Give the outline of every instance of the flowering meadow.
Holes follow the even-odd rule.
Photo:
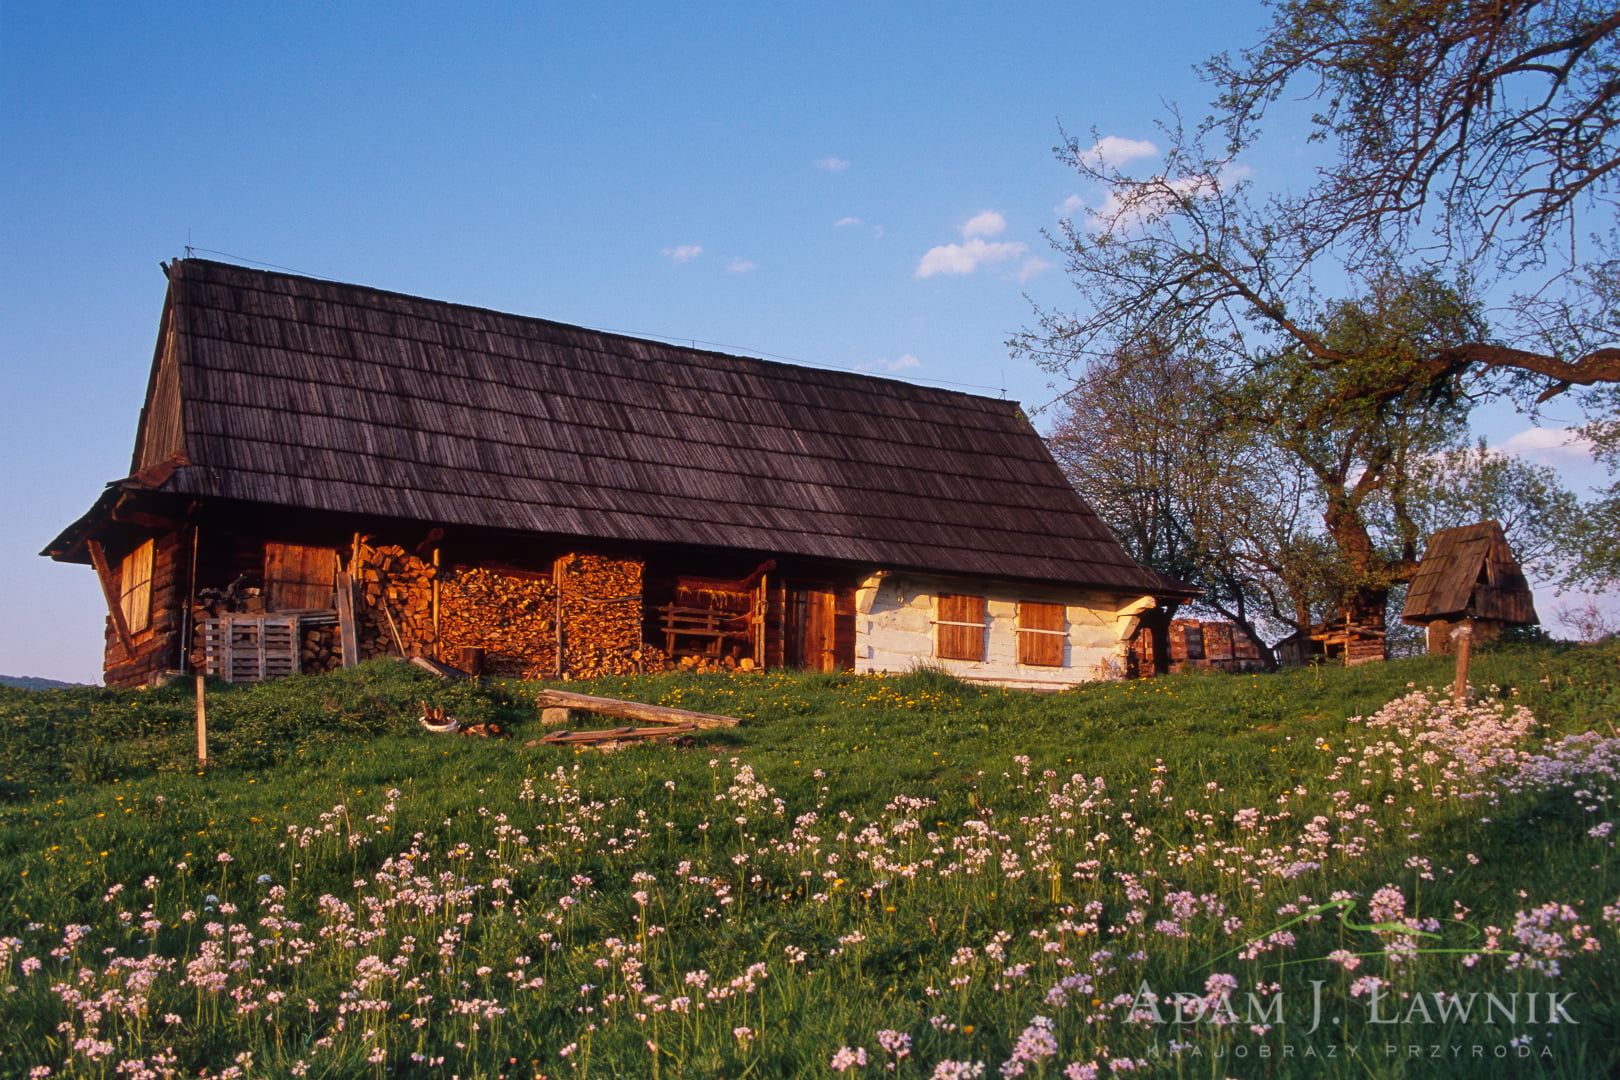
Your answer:
[[[185,756],[192,704],[185,690],[12,692],[0,697],[4,799],[0,806],[0,1077],[395,1077],[1341,1077],[1610,1076],[1620,1062],[1619,647],[1505,649],[1477,657],[1470,698],[1452,701],[1444,663],[1423,659],[1358,669],[1158,679],[1043,696],[973,687],[927,669],[893,677],[764,673],[606,680],[585,689],[744,717],[740,728],[705,733],[696,748],[640,746],[609,753],[521,745],[541,732],[527,685],[444,685],[405,665],[382,663],[275,686],[214,689],[217,764],[200,773]],[[428,735],[414,725],[418,698],[518,729],[507,744]]]

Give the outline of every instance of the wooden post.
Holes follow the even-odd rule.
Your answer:
[[[197,755],[199,768],[207,766],[207,739],[205,686],[206,676],[200,672],[196,676],[196,721]]]
[[[1465,620],[1451,631],[1456,657],[1456,672],[1452,698],[1459,703],[1467,701],[1468,672],[1472,631],[1472,620]]]
[[[433,655],[442,661],[444,658],[440,650],[439,642],[440,638],[440,549],[435,545],[432,554],[432,563],[434,570],[434,574],[431,586],[431,600],[433,639]]]

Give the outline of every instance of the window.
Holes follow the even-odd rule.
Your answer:
[[[1063,667],[1066,636],[1065,625],[1065,609],[1062,604],[1022,602],[1018,605],[1017,643],[1019,664]]]
[[[120,568],[120,604],[127,629],[132,635],[148,629],[151,619],[151,595],[155,545],[153,541],[147,540],[123,559]]]
[[[983,661],[984,655],[985,601],[983,597],[943,595],[938,597],[936,622],[937,632],[936,654],[939,658],[975,661]]]

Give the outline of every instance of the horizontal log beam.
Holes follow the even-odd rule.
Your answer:
[[[555,707],[582,710],[620,718],[660,724],[690,724],[700,728],[734,727],[741,723],[737,718],[583,694],[546,688],[537,694],[536,701],[540,708]]]

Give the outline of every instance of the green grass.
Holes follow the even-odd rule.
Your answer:
[[[531,685],[435,681],[420,670],[382,661],[323,677],[255,687],[210,686],[210,768],[194,761],[194,696],[189,683],[138,693],[85,689],[0,692],[0,1076],[828,1076],[864,1051],[852,1074],[997,1076],[1023,1039],[1025,1076],[1079,1074],[1130,1059],[1132,1076],[1605,1076],[1620,1062],[1614,762],[1603,756],[1574,778],[1501,792],[1499,779],[1525,770],[1500,764],[1468,782],[1488,795],[1437,794],[1449,760],[1396,772],[1360,749],[1388,737],[1350,718],[1371,715],[1413,687],[1447,686],[1449,661],[1426,658],[1345,670],[1184,677],[1094,686],[1049,696],[969,686],[926,669],[892,678],[821,674],[672,675],[571,684],[572,689],[727,714],[745,719],[690,748],[638,747],[611,753],[523,747],[540,734]],[[1567,732],[1614,738],[1620,647],[1504,647],[1474,657],[1473,682],[1481,699],[1528,707],[1538,727],[1518,742],[1526,753]],[[499,719],[517,733],[505,744],[424,734],[416,724],[419,700],[467,720]],[[1199,1022],[1176,1023],[1176,1004],[1146,1002],[1142,985],[1181,999],[1182,1020],[1213,975],[1232,976],[1237,991],[1212,1001]],[[1476,1001],[1469,1021],[1436,1019],[1435,993]],[[1373,1007],[1355,980],[1376,975],[1382,983]],[[1576,1023],[1543,1024],[1550,1001]]]

